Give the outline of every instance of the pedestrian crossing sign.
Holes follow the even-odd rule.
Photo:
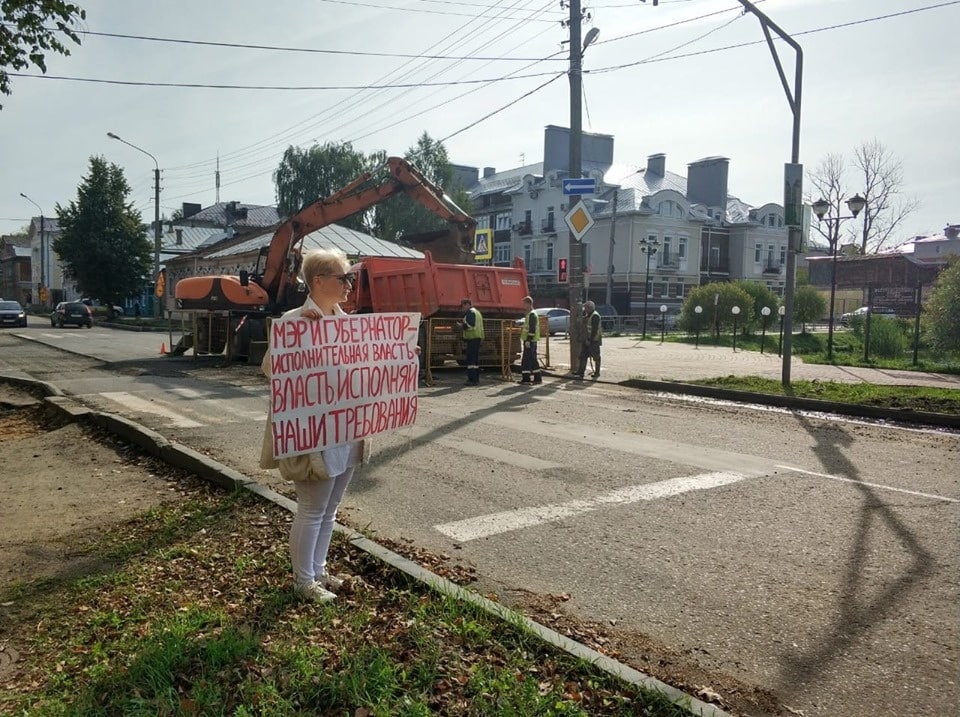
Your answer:
[[[475,259],[480,260],[488,260],[492,259],[493,253],[493,233],[492,229],[477,229],[475,236]]]

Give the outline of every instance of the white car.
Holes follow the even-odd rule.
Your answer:
[[[872,311],[869,306],[863,306],[851,312],[842,314],[839,320],[840,325],[844,326],[848,326],[852,318],[860,316],[866,317],[867,314],[871,313],[875,316],[884,316],[896,319],[897,313],[892,309],[880,307],[873,307]]]
[[[537,308],[533,311],[540,317],[547,317],[548,321],[548,333],[552,335],[560,333],[566,334],[569,333],[569,319],[570,313],[568,309],[557,307],[546,307],[544,308]],[[524,319],[519,319],[515,322],[517,326],[522,326]]]

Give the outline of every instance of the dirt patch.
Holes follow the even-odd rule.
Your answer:
[[[144,512],[157,505],[180,499],[180,491],[166,466],[146,457],[102,431],[72,423],[58,423],[33,397],[0,384],[0,586],[45,577],[67,577],[81,574],[91,568],[75,549],[90,535],[99,532],[104,524],[117,522]]]

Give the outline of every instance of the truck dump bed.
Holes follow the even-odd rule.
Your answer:
[[[473,265],[435,263],[428,251],[423,259],[373,257],[362,259],[359,278],[353,297],[353,310],[359,312],[419,311],[424,318],[436,316],[452,316],[461,314],[460,301],[468,297],[486,318],[516,318],[523,313],[522,298],[528,294],[526,272],[521,259],[515,259],[513,267],[493,267]]]

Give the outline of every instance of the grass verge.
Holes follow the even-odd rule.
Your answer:
[[[780,381],[756,377],[731,375],[726,377],[685,381],[688,383],[726,389],[776,395],[785,395],[892,409],[920,411],[953,415],[960,415],[960,391],[940,388],[823,381],[793,380],[789,390],[785,390]]]
[[[181,504],[166,506],[113,526],[74,550],[98,567],[78,577],[51,578],[9,586],[0,591],[0,644],[20,657],[4,669],[0,683],[0,713],[30,715],[261,715],[518,715],[687,715],[687,711],[656,693],[642,691],[546,645],[520,627],[497,620],[477,608],[448,599],[358,551],[338,536],[332,552],[334,570],[357,575],[335,603],[320,605],[298,602],[291,590],[286,542],[291,516],[281,508],[244,493],[228,495],[197,482]]]

